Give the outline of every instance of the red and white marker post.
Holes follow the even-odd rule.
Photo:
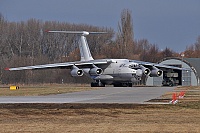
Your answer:
[[[172,98],[172,100],[168,103],[172,104],[176,104],[178,101],[176,93],[173,93]]]

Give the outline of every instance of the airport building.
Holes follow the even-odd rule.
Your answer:
[[[146,85],[160,86],[164,85],[169,86],[175,86],[173,85],[179,86],[177,85],[184,86],[199,86],[200,84],[200,58],[179,58],[172,57],[168,58],[165,58],[159,62],[159,64],[166,65],[174,66],[183,68],[187,68],[187,70],[177,70],[171,71],[173,70],[167,70],[167,69],[163,71],[163,75],[160,77],[148,77],[146,83]],[[188,70],[189,68],[189,72]]]

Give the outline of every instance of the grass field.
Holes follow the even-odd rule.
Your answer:
[[[152,105],[144,104],[146,105],[132,104],[0,104],[0,132],[17,133],[38,133],[42,132],[46,133],[69,132],[105,132],[110,133],[117,132],[121,133],[122,132],[196,132],[196,133],[200,132],[200,87],[182,87],[176,89],[177,93],[183,90],[187,90],[184,98],[179,100],[178,104],[160,105]],[[170,92],[163,95],[159,100],[163,100],[170,99],[173,92]],[[77,87],[84,91],[85,87]],[[58,89],[56,84],[52,89]],[[40,95],[40,93],[32,93],[35,95]],[[42,93],[42,95],[46,95],[46,93]],[[89,86],[88,89],[92,89]],[[47,85],[47,89],[49,89]]]
[[[76,86],[72,84],[47,84],[43,85],[20,85],[18,90],[11,90],[9,89],[9,85],[7,86],[0,86],[0,96],[33,96],[46,95],[55,94],[68,93],[72,92],[83,91],[88,90],[95,89],[97,88],[92,88],[88,86],[84,85],[76,85]]]

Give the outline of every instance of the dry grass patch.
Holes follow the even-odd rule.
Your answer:
[[[98,88],[92,88],[88,86],[80,85],[74,86],[70,84],[54,84],[52,85],[30,85],[20,86],[20,89],[18,90],[11,90],[10,91],[9,86],[5,86],[0,88],[0,96],[33,96],[46,95],[55,94],[68,93],[82,91],[96,89]]]
[[[179,100],[178,104],[162,105],[156,105],[122,104],[0,104],[0,132],[4,132],[8,133],[13,132],[25,132],[36,133],[40,132],[44,133],[67,132],[82,132],[80,133],[96,132],[103,133],[101,132],[111,133],[115,132],[119,133],[124,132],[168,132],[192,132],[196,133],[200,132],[200,92],[198,87],[190,88],[179,88],[175,90],[180,93],[180,90],[186,89],[187,90],[184,98]],[[166,94],[159,99],[171,99],[172,92]]]
[[[14,105],[1,105],[0,114],[0,120],[1,132],[51,132],[106,132],[170,132],[200,132],[200,114],[199,109],[194,109],[186,108],[182,106],[168,105],[142,105],[110,104],[89,104],[91,105],[83,104],[34,104],[30,105],[26,104],[18,104]]]

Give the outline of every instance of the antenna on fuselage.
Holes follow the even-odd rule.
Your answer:
[[[95,32],[79,31],[47,31],[45,32],[54,33],[59,33],[74,34],[78,34],[79,40],[79,46],[81,58],[81,61],[85,61],[94,60],[91,54],[87,41],[85,36],[89,35],[90,34],[103,34],[108,32]]]

